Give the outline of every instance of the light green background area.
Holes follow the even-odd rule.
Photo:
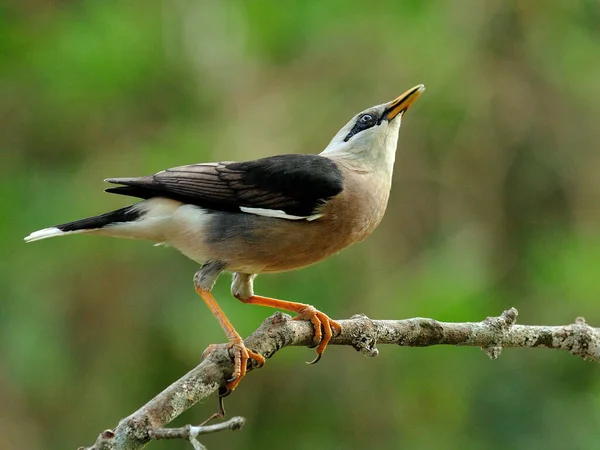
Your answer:
[[[170,166],[213,160],[243,160],[282,153],[317,153],[352,115],[369,106],[390,100],[420,82],[428,89],[403,119],[390,204],[382,224],[369,240],[313,267],[291,273],[258,277],[257,294],[311,303],[337,319],[363,312],[373,318],[431,317],[446,321],[477,321],[517,306],[520,324],[566,324],[581,316],[600,326],[600,4],[596,1],[349,1],[26,1],[0,6],[0,330],[0,432],[2,449],[60,449],[92,444],[99,432],[112,426],[195,365],[207,344],[224,341],[223,333],[193,289],[192,277],[198,266],[175,251],[136,241],[77,236],[24,245],[22,238],[33,230],[126,206],[128,199],[103,193],[105,177],[146,175]],[[549,350],[505,350],[498,361],[490,361],[479,349],[446,347],[415,349],[381,346],[379,358],[368,359],[349,348],[329,348],[319,365],[306,366],[314,351],[303,348],[287,348],[248,376],[226,401],[227,413],[248,418],[244,430],[203,438],[209,449],[564,449],[600,449],[600,366]],[[229,277],[221,278],[214,293],[242,336],[251,333],[273,310],[242,304],[229,295]],[[214,398],[182,415],[174,424],[199,423],[216,410]],[[150,444],[151,449],[182,449],[190,444],[175,441]]]

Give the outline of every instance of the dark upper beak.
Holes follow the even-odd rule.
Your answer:
[[[389,121],[393,120],[398,114],[403,115],[417,98],[421,95],[425,88],[424,84],[420,84],[410,89],[401,95],[391,102],[389,104],[384,113],[382,117]]]

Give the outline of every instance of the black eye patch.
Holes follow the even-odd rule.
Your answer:
[[[360,133],[360,132],[372,127],[378,123],[377,119],[374,115],[369,113],[366,113],[359,116],[354,126],[348,134],[344,139],[344,142],[348,142],[349,139],[356,134]]]

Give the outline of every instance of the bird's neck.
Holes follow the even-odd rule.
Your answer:
[[[391,181],[395,159],[396,143],[390,149],[388,146],[376,147],[373,149],[366,149],[362,151],[357,151],[353,148],[351,151],[341,148],[328,148],[320,154],[323,156],[329,158],[343,165],[352,171],[366,173],[372,173],[392,182]]]

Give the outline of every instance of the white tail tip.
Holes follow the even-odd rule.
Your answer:
[[[55,227],[51,227],[36,231],[32,233],[28,236],[24,238],[25,242],[31,242],[51,237],[62,235],[66,233]]]

